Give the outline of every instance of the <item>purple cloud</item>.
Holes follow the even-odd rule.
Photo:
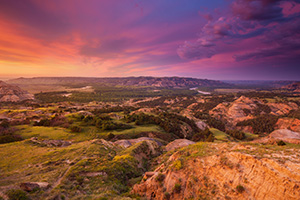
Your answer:
[[[209,41],[202,39],[200,39],[196,42],[187,42],[187,41],[181,46],[177,49],[177,53],[181,59],[194,59],[211,58],[214,54],[215,56],[215,52],[214,48],[212,48],[215,44]]]
[[[236,1],[232,3],[232,8],[233,14],[237,16],[243,20],[255,20],[259,21],[264,20],[269,20],[280,19],[283,17],[282,10],[279,3],[282,1],[280,0],[236,0]]]
[[[240,48],[243,52],[234,54],[233,58],[237,61],[242,61],[252,59],[261,59],[267,57],[286,55],[291,57],[298,56],[293,53],[286,53],[290,49],[296,51],[300,50],[300,45],[298,45],[300,25],[300,12],[285,16],[283,13],[283,4],[287,2],[286,0],[235,0],[231,5],[231,11],[230,15],[221,17],[214,21],[210,19],[200,32],[198,40],[192,41],[187,41],[176,50],[180,58],[187,59],[198,59],[209,58],[215,55],[222,53],[226,47],[230,50],[238,52]],[[257,44],[255,49],[250,50],[240,46],[237,44],[245,41],[252,41],[248,44]],[[299,0],[293,0],[294,4]]]

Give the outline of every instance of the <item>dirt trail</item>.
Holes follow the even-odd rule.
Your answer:
[[[62,175],[62,176],[59,177],[48,190],[48,191],[52,192],[51,191],[59,185],[60,185],[62,180],[63,180],[65,176],[70,170],[72,166],[71,164],[67,169]]]

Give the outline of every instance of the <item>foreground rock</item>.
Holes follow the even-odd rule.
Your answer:
[[[11,85],[8,84],[2,81],[0,81],[0,102],[16,102],[25,100],[34,99],[33,95],[23,90],[17,86]]]
[[[263,148],[258,149],[254,146],[248,146],[229,144],[200,144],[198,143],[186,149],[187,151],[182,150],[173,154],[170,158],[155,170],[156,173],[150,173],[151,176],[147,176],[141,183],[134,186],[132,192],[147,198],[160,200],[165,199],[179,200],[186,199],[225,199],[238,200],[242,199],[287,200],[298,200],[300,195],[300,161],[299,157],[300,153],[300,149],[293,149],[293,154],[297,155],[288,161],[281,162],[291,156],[290,152],[280,153],[276,150],[269,153],[273,156],[269,158],[263,157],[258,157]],[[203,150],[203,154],[197,154],[197,156],[188,156],[198,152]]]
[[[49,183],[45,182],[24,182],[26,183],[21,183],[20,186],[21,189],[25,191],[30,192],[34,190],[40,189],[44,190],[49,188],[50,187]]]
[[[171,151],[175,149],[181,148],[192,144],[195,144],[195,142],[185,139],[179,139],[175,140],[167,145],[166,148],[167,151]]]

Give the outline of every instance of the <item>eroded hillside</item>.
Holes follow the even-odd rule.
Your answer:
[[[134,186],[132,192],[144,196],[148,199],[241,199],[299,199],[300,191],[300,158],[299,160],[300,151],[299,147],[280,147],[257,145],[229,143],[216,144],[206,143],[198,143],[175,151],[163,158],[167,159],[159,165],[151,177],[145,177],[141,183]]]

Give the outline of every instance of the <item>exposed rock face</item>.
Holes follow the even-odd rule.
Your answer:
[[[183,167],[177,170],[170,167],[174,161],[181,159],[176,152],[170,159],[155,170],[156,174],[154,173],[141,183],[134,186],[132,192],[144,196],[148,199],[155,199],[159,200],[168,199],[176,200],[187,199],[227,199],[238,200],[243,199],[286,200],[284,199],[294,200],[299,199],[300,193],[300,171],[299,156],[294,158],[298,161],[293,162],[289,161],[282,162],[273,158],[263,158],[259,159],[255,156],[243,153],[232,151],[227,151],[223,150],[213,155],[204,157],[195,157],[184,160]],[[253,146],[238,146],[234,149],[245,149],[252,152]],[[163,181],[157,181],[160,172],[164,177]],[[299,149],[294,154],[300,155]],[[282,158],[279,155],[278,159]]]
[[[266,114],[264,110],[260,107],[268,108],[268,111],[270,114],[278,116],[288,114],[292,110],[296,110],[300,107],[295,103],[291,102],[285,103],[270,103],[264,104],[263,102],[247,97],[242,96],[231,103],[225,102],[218,105],[209,112],[213,116],[226,122],[228,126],[234,127],[238,122],[246,120],[251,119],[260,114]]]
[[[201,120],[195,120],[195,123],[199,129],[204,130],[209,127],[208,126],[205,122],[204,122]]]
[[[16,86],[12,85],[10,85],[2,81],[0,81],[0,102],[14,102],[26,100],[31,99],[33,99],[33,95],[30,94]]]
[[[300,133],[291,131],[287,129],[279,129],[274,131],[267,136],[263,138],[256,140],[253,142],[264,143],[271,143],[271,144],[276,142],[277,141],[281,140],[285,142],[291,143],[300,144]]]
[[[36,189],[46,189],[50,187],[49,183],[45,182],[24,182],[26,183],[21,183],[20,186],[21,189],[25,191],[30,192]]]
[[[289,103],[270,103],[266,104],[271,108],[271,114],[276,115],[282,115],[287,114],[292,110],[296,110],[298,109],[298,105],[297,104],[292,102],[287,102]]]
[[[253,99],[247,97],[241,96],[240,98],[231,103],[222,103],[218,105],[213,109],[210,112],[210,114],[218,118],[222,119],[222,118],[227,121],[234,124],[239,121],[241,121],[252,118],[249,114],[255,109],[257,108],[256,101]],[[248,110],[250,113],[245,113],[245,110]]]
[[[175,149],[187,146],[193,144],[195,144],[195,142],[185,139],[179,139],[175,140],[167,145],[166,148],[167,151],[171,151]]]
[[[148,141],[146,140],[156,142],[158,146],[162,146],[162,144],[158,141],[152,138],[146,137],[143,137],[135,139],[123,140],[119,140],[113,143],[119,145],[125,148],[127,148],[133,145],[142,141]]]
[[[277,121],[276,126],[276,128],[279,129],[287,129],[291,130],[295,132],[299,132],[300,134],[300,120],[295,118],[281,118]]]

